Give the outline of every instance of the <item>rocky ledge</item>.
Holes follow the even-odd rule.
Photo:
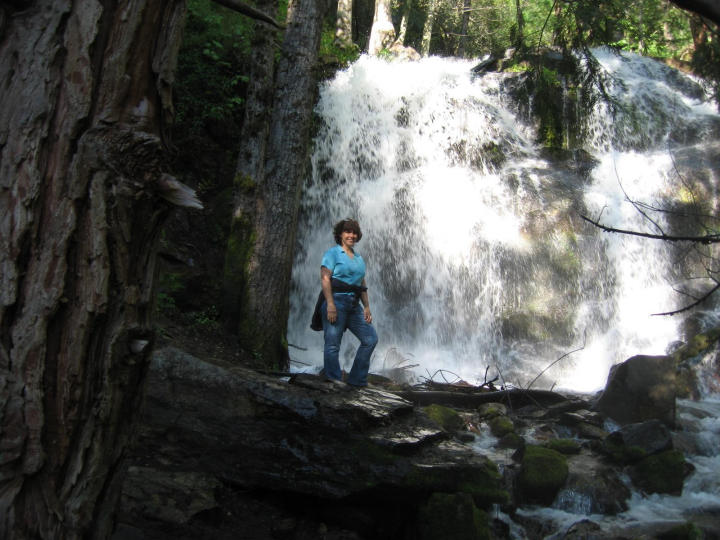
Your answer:
[[[355,389],[325,381],[316,376],[273,377],[242,368],[227,368],[205,362],[174,348],[157,350],[150,365],[146,401],[135,445],[127,459],[128,465],[114,539],[278,538],[303,539],[404,538],[417,539],[509,538],[509,517],[524,528],[529,539],[550,535],[548,524],[521,509],[546,505],[580,514],[615,514],[626,509],[631,489],[644,493],[680,493],[690,468],[672,437],[674,408],[668,410],[669,390],[659,393],[645,387],[645,395],[659,395],[657,403],[642,402],[641,411],[610,431],[602,401],[548,392],[416,392],[404,389],[376,387]],[[593,538],[637,537],[636,532],[604,531],[599,525],[579,518],[576,525],[558,538],[577,538],[591,533]],[[631,365],[616,369],[607,388],[638,384]],[[634,364],[675,371],[675,363],[643,357]],[[669,522],[655,526],[660,535],[679,525],[693,534],[695,525]],[[650,384],[667,384],[667,377],[646,377]],[[708,524],[706,534],[720,534]]]

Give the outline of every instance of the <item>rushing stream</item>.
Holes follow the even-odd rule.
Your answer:
[[[701,84],[663,65],[641,57],[596,50],[595,55],[612,105],[600,99],[578,115],[579,101],[570,99],[577,89],[560,79],[556,90],[562,94],[567,152],[550,153],[539,144],[538,123],[530,119],[531,98],[521,98],[522,74],[472,75],[473,62],[433,58],[395,63],[364,57],[322,87],[317,113],[322,123],[315,141],[312,175],[305,190],[293,282],[288,338],[294,369],[316,371],[322,366],[322,335],[309,330],[310,315],[319,290],[319,264],[323,253],[333,242],[331,227],[339,218],[357,217],[365,235],[357,247],[368,263],[367,281],[379,342],[371,368],[372,372],[404,365],[414,377],[459,377],[476,384],[499,375],[504,383],[526,387],[543,369],[553,364],[533,385],[589,392],[603,388],[610,366],[636,354],[664,354],[677,342],[718,322],[712,305],[674,317],[653,315],[682,307],[693,300],[677,291],[707,291],[706,266],[713,251],[630,236],[605,233],[580,218],[582,214],[611,227],[655,234],[706,234],[708,230],[693,224],[692,214],[718,214],[716,189],[720,167],[720,117],[714,104],[706,102]],[[695,438],[688,458],[696,467],[682,498],[653,496],[632,501],[630,510],[614,519],[625,526],[662,519],[685,520],[695,512],[716,517],[720,511],[719,459],[714,451],[720,443],[720,410],[710,394],[701,404],[680,404],[679,415]],[[570,502],[565,509],[539,510],[561,530],[583,513]],[[348,371],[358,341],[346,336],[341,362]]]

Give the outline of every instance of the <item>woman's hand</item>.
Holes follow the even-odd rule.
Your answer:
[[[371,323],[372,321],[372,315],[369,307],[365,305],[364,310],[364,318],[367,323]]]
[[[328,304],[327,307],[327,320],[332,324],[336,323],[337,317],[337,310],[335,305],[333,303],[332,305]]]

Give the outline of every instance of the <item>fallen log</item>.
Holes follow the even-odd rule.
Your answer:
[[[475,408],[484,403],[499,402],[514,408],[529,405],[547,406],[566,401],[567,397],[555,392],[547,390],[527,390],[516,388],[508,390],[470,393],[466,391],[461,392],[447,391],[394,391],[396,395],[421,406],[436,404],[466,408]]]

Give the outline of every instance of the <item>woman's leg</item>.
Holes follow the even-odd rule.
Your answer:
[[[367,386],[367,375],[369,371],[371,357],[378,340],[377,334],[373,326],[365,321],[362,307],[357,303],[348,315],[347,322],[347,327],[360,340],[360,345],[356,353],[354,361],[347,382],[354,386]]]
[[[326,378],[337,380],[342,380],[342,372],[339,362],[339,354],[342,337],[346,326],[347,311],[344,307],[342,300],[335,297],[335,302],[337,310],[337,318],[335,322],[331,324],[327,319],[327,304],[325,301],[321,308],[324,336],[324,374]]]

